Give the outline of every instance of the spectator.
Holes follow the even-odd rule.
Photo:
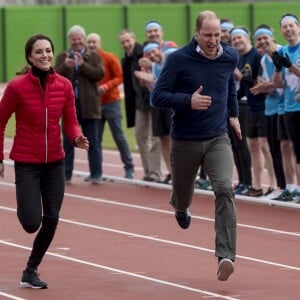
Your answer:
[[[148,22],[147,22],[145,26],[145,28],[146,38],[147,42],[155,42],[159,43],[160,47],[164,53],[166,50],[170,48],[178,48],[178,45],[173,41],[164,41],[163,36],[164,38],[164,32],[162,26],[158,21],[152,20]]]
[[[281,190],[284,190],[286,186],[282,157],[285,156],[284,161],[289,162],[289,167],[293,169],[293,165],[290,163],[294,154],[289,152],[281,153],[281,144],[288,142],[285,138],[280,141],[278,137],[278,125],[279,119],[284,113],[284,106],[283,89],[275,89],[272,79],[274,71],[274,65],[271,57],[272,53],[281,47],[280,45],[276,45],[272,28],[265,24],[261,24],[256,28],[254,36],[255,36],[256,47],[259,47],[263,56],[261,60],[262,75],[254,87],[250,89],[251,93],[255,95],[262,93],[266,94],[265,103],[265,110],[267,133],[267,137],[273,162],[273,166],[275,173],[277,185]],[[273,192],[270,190],[271,194],[267,197],[275,198],[279,195],[277,190]],[[282,149],[289,149],[286,147],[282,147]]]
[[[88,149],[88,140],[82,134],[76,118],[73,89],[71,83],[63,77],[57,74],[51,66],[53,58],[54,47],[50,38],[42,34],[37,34],[30,37],[25,44],[25,58],[28,65],[19,72],[17,77],[8,83],[0,104],[0,177],[4,177],[3,151],[5,127],[10,117],[15,113],[16,125],[16,130],[12,149],[9,156],[14,162],[16,189],[17,211],[18,218],[24,230],[28,233],[38,232],[34,240],[32,249],[25,269],[22,274],[20,283],[22,287],[30,287],[36,289],[46,289],[49,285],[40,279],[37,269],[54,237],[59,219],[59,215],[64,195],[64,152],[62,147],[60,122],[61,116],[64,122],[66,135],[77,148]]]
[[[247,110],[246,117],[246,133],[251,157],[252,169],[253,173],[252,180],[252,185],[246,193],[243,193],[248,196],[258,197],[264,195],[264,191],[262,185],[262,178],[263,172],[266,166],[269,178],[269,190],[265,193],[268,193],[276,188],[276,181],[274,172],[272,159],[267,139],[266,119],[264,114],[265,106],[265,95],[261,94],[253,95],[250,91],[258,79],[261,74],[261,56],[252,45],[250,39],[250,34],[247,28],[243,27],[235,27],[230,31],[231,35],[232,45],[236,48],[240,55],[239,60],[238,67],[242,75],[238,92],[239,99],[247,99],[246,106]]]
[[[155,42],[150,42],[145,45],[143,49],[145,57],[140,59],[139,64],[143,64],[143,61],[148,60],[151,62],[151,68],[148,72],[142,71],[135,71],[135,74],[141,82],[142,81],[147,86],[151,93],[156,81],[160,74],[166,60],[169,54],[176,50],[178,48],[170,48],[164,52],[162,50],[159,43]],[[161,144],[162,154],[168,173],[166,177],[161,183],[170,184],[171,182],[171,177],[170,154],[170,135],[171,117],[171,113],[172,113],[170,109],[161,109],[157,108],[152,111],[153,121],[153,135],[159,137]]]
[[[221,20],[221,40],[229,45],[231,45],[231,39],[230,32],[231,30],[234,26],[233,22],[229,19],[224,18],[222,19]]]
[[[272,57],[276,68],[274,73],[273,80],[276,87],[284,88],[284,106],[285,112],[284,119],[289,139],[292,141],[294,151],[296,158],[296,164],[297,186],[287,186],[288,192],[295,196],[296,202],[300,202],[300,142],[299,138],[300,130],[300,103],[298,97],[298,90],[300,82],[300,63],[299,65],[300,57],[299,51],[300,43],[300,28],[298,16],[290,13],[286,13],[280,19],[280,29],[282,36],[287,40],[288,44],[279,49],[278,53],[275,52]]]
[[[248,191],[248,187],[251,186],[251,169],[250,154],[248,148],[246,137],[245,124],[245,114],[243,102],[239,100],[239,119],[242,132],[242,140],[237,139],[236,136],[231,127],[230,122],[228,122],[228,134],[231,141],[232,148],[233,154],[238,176],[238,183],[234,186],[234,190],[236,194],[243,194]],[[234,25],[230,19],[224,18],[221,21],[221,41],[231,46],[232,45],[231,40],[230,32]],[[239,82],[241,78],[241,74],[237,67],[234,76],[237,88],[239,88]],[[201,186],[207,187],[211,189],[211,185],[207,184],[210,182],[207,180],[201,180],[201,175],[203,179],[203,174],[199,174],[200,179],[196,183],[201,183]],[[248,163],[245,163],[245,157],[248,161]]]
[[[160,141],[158,137],[154,137],[152,131],[152,123],[151,110],[149,100],[149,92],[146,87],[142,87],[134,73],[136,70],[140,70],[139,64],[139,60],[143,55],[143,46],[136,42],[136,38],[134,33],[128,29],[124,29],[119,34],[119,39],[121,46],[125,51],[125,55],[122,59],[121,63],[123,72],[123,77],[125,100],[127,127],[135,127],[135,135],[139,150],[144,171],[144,176],[142,180],[158,182],[161,180],[161,152]]]
[[[162,156],[164,160],[168,173],[161,183],[169,184],[171,183],[170,164],[170,130],[171,114],[171,110],[163,109],[159,109],[152,106],[152,119],[153,135],[159,137],[161,144]],[[163,56],[167,56],[169,53],[178,48],[177,44],[173,41],[163,41],[164,32],[161,24],[158,21],[152,20],[147,22],[145,26],[146,41],[143,45],[150,44],[158,44],[159,48],[157,51]],[[163,66],[161,63],[153,65],[153,61],[144,53],[144,57],[138,61],[142,71],[151,73],[158,77],[159,73]],[[145,84],[142,79],[142,77],[138,77],[142,84]],[[155,65],[156,71],[152,70]],[[155,56],[160,60],[158,56]]]
[[[113,54],[102,49],[102,44],[100,35],[96,33],[90,33],[87,37],[87,46],[90,51],[98,53],[102,60],[105,72],[104,78],[98,83],[98,90],[100,98],[102,117],[99,124],[100,143],[101,145],[106,121],[108,122],[112,135],[120,153],[121,159],[124,165],[125,173],[125,178],[132,179],[134,174],[134,166],[132,156],[122,128],[122,122],[121,99],[119,90],[119,86],[123,81],[122,69],[118,58]]]
[[[229,136],[231,141],[235,164],[238,176],[238,183],[234,186],[234,191],[236,195],[243,195],[247,193],[251,187],[252,183],[251,158],[248,146],[247,139],[246,131],[247,125],[247,98],[243,93],[238,93],[239,117],[239,122],[241,127],[242,139],[237,139],[236,136],[228,125],[228,130]],[[234,74],[234,76],[237,90],[240,90],[241,80],[243,75],[237,67]]]
[[[74,25],[69,29],[68,34],[70,45],[70,49],[61,53],[57,56],[55,68],[58,73],[67,78],[72,82],[74,91],[77,116],[79,122],[82,128],[83,132],[88,138],[90,145],[88,156],[90,175],[83,180],[96,184],[102,183],[102,156],[99,135],[99,121],[101,117],[101,113],[99,103],[99,96],[97,88],[97,82],[101,80],[104,75],[104,71],[101,59],[96,53],[91,53],[86,47],[86,34],[84,28],[79,25]],[[70,183],[73,171],[74,159],[74,145],[68,141],[65,135],[65,130],[63,130],[64,136],[64,148],[66,155],[65,180],[67,184]]]
[[[227,113],[238,137],[242,138],[238,118],[238,106],[236,98],[236,91],[233,74],[238,62],[238,54],[235,49],[221,42],[221,32],[220,21],[214,12],[204,11],[197,16],[194,36],[189,44],[169,55],[152,94],[152,101],[154,105],[163,108],[171,108],[174,112],[172,118],[171,141],[172,193],[170,203],[175,208],[175,217],[181,228],[186,229],[190,226],[191,218],[189,211],[193,196],[195,179],[200,166],[202,166],[212,182],[212,187],[216,197],[215,202],[215,211],[216,249],[215,254],[218,258],[218,269],[217,278],[222,281],[227,280],[234,270],[234,263],[236,252],[236,214],[234,196],[232,188],[232,177],[233,165],[230,141],[227,134]]]

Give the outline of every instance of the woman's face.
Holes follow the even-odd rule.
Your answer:
[[[44,71],[46,71],[50,69],[53,58],[53,53],[50,42],[47,40],[37,40],[33,45],[31,53],[28,58],[28,59],[32,64],[34,66]]]

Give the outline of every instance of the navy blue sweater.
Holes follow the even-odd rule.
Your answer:
[[[233,74],[238,62],[238,53],[234,48],[222,43],[223,53],[216,60],[211,60],[196,52],[197,41],[193,38],[191,42],[185,46],[170,54],[160,75],[151,96],[152,105],[162,108],[171,108],[173,111],[171,133],[172,138],[180,140],[206,140],[218,136],[227,131],[227,117],[238,117],[238,107],[236,93],[236,87]],[[212,99],[212,103],[208,110],[192,110],[191,103],[192,94],[202,85],[203,87],[202,95],[209,95]]]
[[[261,60],[262,56],[258,53],[257,49],[253,47],[247,54],[241,55],[239,56],[238,69],[243,73],[243,77],[240,83],[240,88],[237,93],[239,101],[241,97],[246,96],[248,100],[247,103],[247,111],[252,114],[256,114],[259,113],[264,114],[265,106],[265,94],[261,93],[257,95],[253,95],[250,90],[256,83],[258,76],[261,75]],[[245,76],[245,73],[248,73],[248,76]]]

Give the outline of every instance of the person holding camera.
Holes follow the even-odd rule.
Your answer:
[[[93,184],[99,184],[102,180],[102,154],[99,133],[99,121],[101,117],[101,112],[99,104],[99,95],[97,87],[98,82],[104,77],[104,68],[100,57],[97,53],[93,53],[88,50],[86,46],[86,34],[84,28],[79,25],[74,25],[69,29],[68,36],[70,44],[70,49],[62,53],[57,56],[55,68],[57,72],[71,81],[74,89],[76,110],[78,120],[84,133],[88,139],[90,144],[88,156],[90,175],[84,180]],[[72,175],[74,162],[74,146],[67,139],[64,132],[64,149],[66,153],[65,179],[67,184],[70,183]]]

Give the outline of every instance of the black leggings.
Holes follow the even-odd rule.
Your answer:
[[[248,147],[246,134],[247,120],[247,104],[239,104],[239,119],[241,130],[242,136],[242,140],[239,140],[229,122],[228,125],[228,134],[231,141],[234,160],[236,168],[238,175],[238,184],[252,185],[251,162],[251,158],[250,153]]]
[[[26,266],[30,269],[35,270],[41,262],[54,236],[59,219],[59,215],[64,195],[64,159],[53,163],[37,164],[32,164],[15,162],[15,175],[17,206],[17,215],[22,226],[26,232],[33,233],[39,231],[33,243],[33,248]]]
[[[267,133],[267,137],[273,162],[273,166],[277,182],[277,186],[281,189],[285,189],[286,185],[285,178],[282,161],[282,155],[280,145],[281,141],[278,138],[278,118],[279,118],[277,114],[269,116],[266,116]]]

